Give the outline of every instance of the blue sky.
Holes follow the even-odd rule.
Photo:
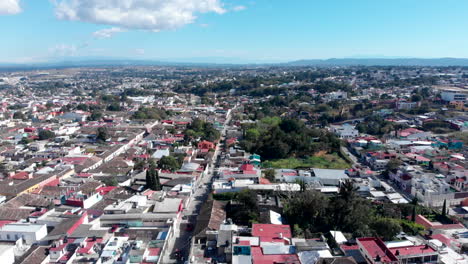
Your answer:
[[[314,59],[356,57],[455,57],[468,58],[468,0],[438,0],[292,0],[286,1],[270,0],[0,0],[0,62],[36,62],[69,57],[108,57],[173,60],[189,60],[195,58],[235,58],[240,61],[284,61],[300,59]]]

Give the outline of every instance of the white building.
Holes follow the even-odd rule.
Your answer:
[[[465,103],[468,91],[468,90],[460,88],[454,87],[452,88],[447,88],[442,90],[441,93],[441,99],[447,102],[457,101],[461,101]]]
[[[340,126],[331,126],[331,129],[333,133],[337,134],[340,138],[344,139],[348,139],[357,137],[359,134],[359,132],[356,128],[355,130],[355,126],[348,124],[344,124]]]
[[[43,224],[43,225],[27,223],[10,223],[12,224],[7,224],[0,228],[0,241],[16,241],[22,238],[26,244],[33,244],[43,238],[47,235],[47,226]]]
[[[331,92],[325,95],[325,96],[324,100],[327,101],[339,100],[343,100],[347,99],[347,92],[341,91],[334,91],[336,92]]]
[[[413,178],[411,181],[411,195],[417,198],[422,204],[426,206],[437,207],[441,207],[446,199],[448,205],[455,205],[460,202],[454,199],[454,193],[450,189],[450,185],[443,180],[423,175],[419,178]]]
[[[350,178],[345,174],[345,170],[325,169],[320,169],[314,168],[312,169],[314,174],[319,180],[323,185],[334,186],[339,186],[341,182],[345,181],[346,180]]]
[[[14,248],[16,248],[12,245],[0,245],[0,263],[5,264],[13,264],[15,261]]]
[[[419,106],[421,104],[418,102],[414,102],[402,101],[398,101],[396,104],[396,108],[399,110],[409,110]]]

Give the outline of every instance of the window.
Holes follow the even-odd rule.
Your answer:
[[[8,234],[6,236],[8,241],[9,239],[10,241],[10,235]]]

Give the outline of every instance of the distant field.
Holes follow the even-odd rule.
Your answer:
[[[266,161],[261,164],[265,168],[287,168],[291,169],[304,168],[311,168],[334,169],[345,169],[350,168],[350,164],[335,153],[333,154],[322,154],[304,159],[292,158],[276,160]]]

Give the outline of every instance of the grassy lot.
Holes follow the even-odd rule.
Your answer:
[[[451,135],[451,137],[452,137],[456,139],[462,140],[465,145],[468,144],[468,132],[456,132]]]
[[[287,168],[291,169],[304,168],[311,168],[334,169],[343,169],[350,168],[350,164],[335,153],[333,154],[322,154],[311,157],[304,159],[292,158],[276,160],[266,161],[261,164],[265,168]]]

